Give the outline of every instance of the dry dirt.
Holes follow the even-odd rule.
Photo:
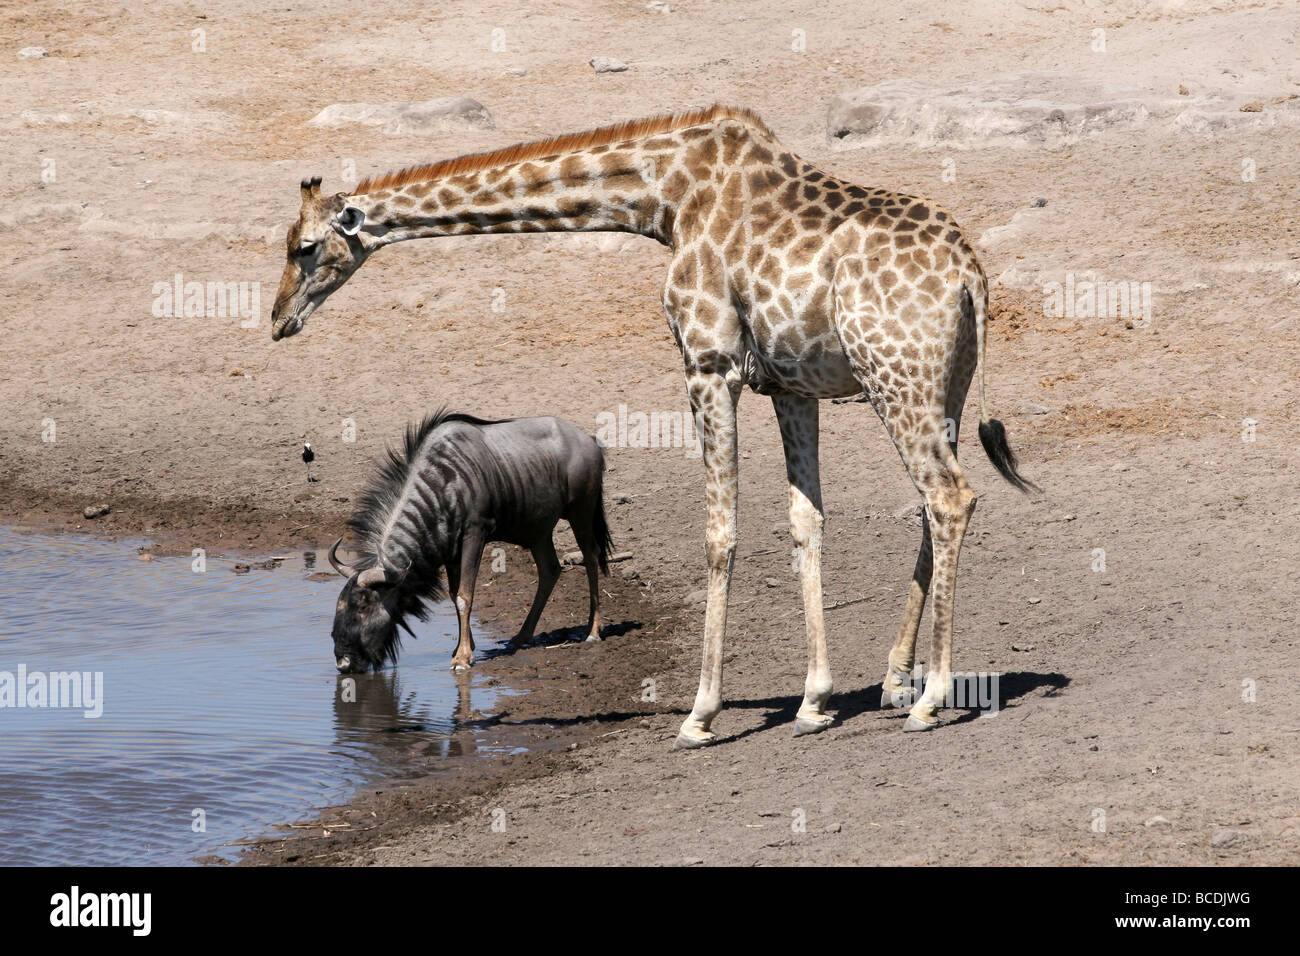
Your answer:
[[[1294,218],[1300,135],[1273,104],[1300,91],[1294,48],[1300,17],[1291,3],[912,3],[672,2],[667,14],[634,2],[412,4],[319,2],[306,11],[234,0],[217,10],[186,2],[78,8],[40,0],[0,12],[0,129],[6,157],[1,230],[0,517],[11,523],[154,537],[162,548],[262,551],[332,541],[373,458],[414,417],[443,403],[486,416],[556,413],[594,432],[600,412],[686,410],[680,361],[657,303],[667,250],[632,237],[506,237],[403,244],[376,257],[291,340],[272,345],[267,318],[302,177],[317,174],[338,190],[348,163],[360,174],[718,100],[753,107],[795,152],[848,180],[933,196],[976,238],[995,293],[988,357],[990,400],[1042,495],[1025,499],[1000,481],[975,443],[962,441],[969,476],[981,496],[958,576],[956,668],[1000,673],[1003,711],[990,720],[959,710],[934,734],[901,734],[901,716],[875,707],[919,538],[912,487],[876,418],[864,404],[824,405],[822,445],[827,522],[825,581],[838,723],[820,737],[791,739],[805,669],[802,618],[784,519],[784,467],[770,403],[750,394],[741,402],[742,504],[719,746],[686,754],[668,749],[695,690],[703,608],[684,599],[703,584],[703,468],[680,449],[609,449],[612,532],[635,556],[610,579],[610,619],[629,625],[599,647],[530,650],[479,666],[537,689],[496,720],[536,739],[538,752],[469,774],[447,773],[325,814],[380,821],[364,833],[269,843],[251,862],[608,864],[973,863],[1293,863],[1300,859],[1300,719],[1295,704],[1300,511],[1295,498],[1300,255]],[[1247,107],[1245,121],[1198,133],[1137,121],[1063,142],[841,143],[826,136],[826,108],[836,94],[902,77],[955,86],[1024,71],[1192,97],[1212,93]],[[466,95],[489,108],[497,128],[408,137],[365,126],[327,132],[305,124],[326,105]],[[1044,307],[1043,283],[1094,272],[1153,288],[1152,321],[1054,317]],[[155,316],[155,285],[185,281],[260,282],[260,319]],[[523,616],[527,583],[519,555],[485,611],[491,621]],[[581,582],[566,574],[544,629],[580,615]],[[320,483],[307,485],[297,454],[304,436],[317,448]],[[596,74],[586,61],[602,54],[626,60],[628,72]],[[79,512],[103,500],[113,512],[90,523]]]

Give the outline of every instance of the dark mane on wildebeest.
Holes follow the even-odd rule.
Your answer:
[[[442,408],[407,428],[401,448],[389,448],[361,493],[348,524],[356,556],[350,567],[337,560],[337,543],[330,551],[331,564],[349,580],[341,594],[335,620],[336,656],[354,669],[395,661],[401,648],[398,627],[412,634],[407,619],[427,620],[430,605],[448,596],[442,581],[445,569],[456,597],[470,601],[483,544],[492,539],[531,547],[542,578],[550,581],[539,593],[524,629],[529,636],[559,570],[550,535],[560,517],[568,518],[586,558],[590,554],[589,578],[598,569],[607,573],[607,558],[612,545],[600,498],[604,458],[596,441],[569,423],[547,418],[486,420]],[[462,664],[472,647],[467,606],[461,617],[462,642],[456,655]],[[598,630],[595,581],[592,576],[591,628]]]

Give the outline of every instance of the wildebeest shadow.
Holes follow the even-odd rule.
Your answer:
[[[586,626],[571,626],[537,634],[525,645],[511,645],[508,640],[496,647],[483,649],[482,660],[511,656],[523,649],[553,647],[586,642]],[[608,623],[601,627],[602,643],[641,629],[645,626],[643,622],[636,620],[629,620],[616,623]]]
[[[1045,687],[1044,696],[1050,696],[1069,685],[1071,679],[1059,673],[1010,672],[998,675],[998,712],[1014,706],[1013,702]],[[802,700],[801,695],[747,700],[726,700],[724,707],[767,709],[760,725],[740,732],[726,739],[735,740],[781,727],[788,727],[794,720]],[[881,710],[880,701],[883,685],[879,681],[871,686],[832,695],[828,708],[835,716],[834,726],[846,724],[866,713]],[[982,711],[976,708],[948,708],[943,711],[942,722],[946,725],[956,725],[980,718]],[[901,719],[907,716],[907,709],[893,709],[892,713]]]

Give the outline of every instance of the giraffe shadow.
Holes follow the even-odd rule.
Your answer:
[[[1042,690],[1041,696],[1055,696],[1071,683],[1070,678],[1058,673],[1012,672],[998,675],[998,712],[1014,707],[1016,701]],[[740,732],[727,739],[734,740],[779,728],[787,729],[794,720],[802,700],[801,694],[796,696],[727,700],[724,707],[766,710],[759,725]],[[832,695],[829,707],[835,718],[833,726],[845,725],[867,713],[878,711],[889,713],[905,720],[908,709],[882,709],[879,704],[884,684],[878,682],[866,687]],[[987,711],[977,708],[947,708],[943,713],[943,725],[963,724],[980,718]]]

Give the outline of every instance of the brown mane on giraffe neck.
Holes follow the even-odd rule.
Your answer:
[[[710,107],[686,112],[657,115],[539,141],[517,144],[492,151],[470,154],[363,179],[352,192],[353,196],[384,189],[392,189],[419,182],[426,182],[457,174],[474,172],[533,159],[537,159],[728,119],[736,120],[756,127],[768,136],[773,134],[754,111],[716,104]]]

